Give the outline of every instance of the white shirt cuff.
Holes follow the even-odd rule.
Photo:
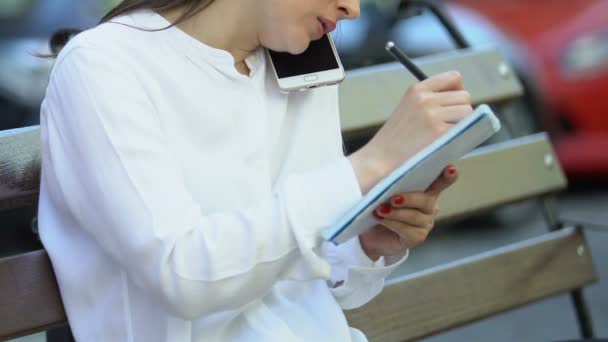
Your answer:
[[[384,286],[384,280],[397,268],[406,260],[409,255],[409,249],[404,250],[401,255],[379,258],[375,263],[366,255],[361,246],[359,238],[355,237],[337,247],[340,251],[334,250],[331,254],[339,254],[343,262],[334,266],[330,280],[331,289],[332,293],[343,309],[351,309],[362,306],[379,294]],[[326,247],[331,249],[333,245]]]

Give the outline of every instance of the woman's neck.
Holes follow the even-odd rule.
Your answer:
[[[206,8],[192,17],[177,25],[180,29],[194,38],[209,46],[228,51],[234,57],[236,69],[242,74],[249,75],[250,71],[244,61],[260,44],[257,34],[257,28],[253,19],[255,8],[248,9],[256,1],[249,1],[215,0]],[[169,21],[174,23],[184,11],[178,9],[169,12],[159,13]]]

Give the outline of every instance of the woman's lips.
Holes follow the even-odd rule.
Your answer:
[[[316,36],[315,34],[315,39],[320,39],[324,34],[325,28],[323,23],[319,20],[318,22]]]
[[[316,18],[318,19],[317,31],[315,36],[315,40],[320,38],[325,34],[327,34],[333,31],[336,27],[336,23],[331,20],[321,17]]]
[[[323,28],[323,33],[326,34],[331,32],[336,29],[336,24],[335,22],[331,20],[326,18],[320,17],[319,20],[322,24]]]

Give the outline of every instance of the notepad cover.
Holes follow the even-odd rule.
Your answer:
[[[355,207],[350,210],[333,225],[325,229],[322,233],[323,238],[336,244],[342,243],[376,225],[377,221],[373,218],[372,213],[380,204],[389,202],[391,196],[398,193],[424,191],[441,173],[446,166],[461,158],[500,130],[500,122],[489,107],[484,104],[477,107],[474,112],[454,126],[428,146],[416,154],[370,190]]]

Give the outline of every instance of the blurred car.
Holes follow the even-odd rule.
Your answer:
[[[458,4],[472,8],[488,18],[526,49],[530,76],[534,80],[541,117],[542,126],[552,134],[558,155],[567,174],[572,177],[595,176],[608,176],[608,1],[603,0],[551,1],[514,1],[504,2],[504,6],[489,6],[490,2],[484,1],[458,0]],[[526,20],[515,20],[522,17]]]
[[[497,45],[516,69],[527,90],[522,106],[514,113],[516,130],[520,134],[531,133],[540,129],[550,133],[560,160],[570,179],[605,177],[608,173],[608,83],[608,1],[604,0],[550,0],[527,1],[447,0],[442,2],[443,7],[471,46]],[[371,1],[364,3],[361,20],[345,23],[335,38],[346,68],[354,68],[393,61],[382,49],[387,40],[393,40],[413,57],[453,49],[453,43],[434,17],[428,13],[402,11],[409,0],[397,1],[385,0],[381,6]]]

